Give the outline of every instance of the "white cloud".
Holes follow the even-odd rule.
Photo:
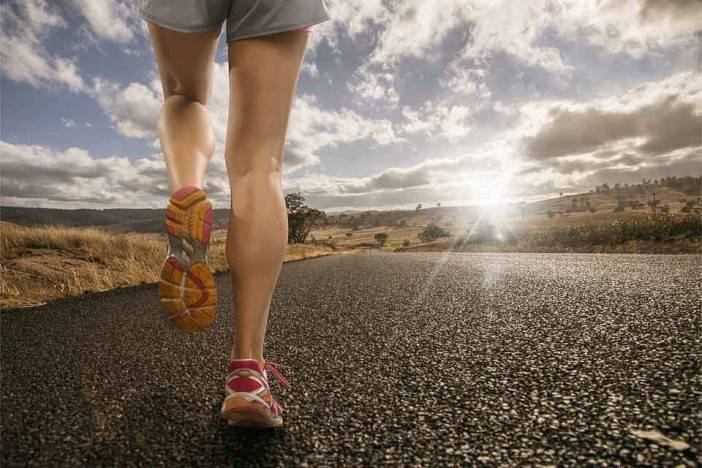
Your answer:
[[[682,72],[654,81],[643,83],[621,94],[600,97],[584,102],[564,101],[526,103],[519,108],[519,122],[513,130],[513,143],[523,158],[520,168],[525,178],[535,184],[548,182],[563,187],[571,187],[574,191],[587,189],[604,182],[638,182],[643,177],[658,177],[663,174],[684,175],[698,171],[702,155],[702,72]]]
[[[155,83],[151,83],[151,88],[139,83],[131,83],[124,88],[119,85],[97,77],[93,83],[91,93],[105,112],[114,123],[118,131],[123,135],[130,138],[143,138],[152,137],[155,131],[162,102],[162,94],[160,88]]]
[[[399,99],[399,95],[395,88],[394,81],[394,74],[384,70],[376,65],[367,63],[354,73],[354,77],[347,85],[348,89],[360,100],[379,100],[392,105],[398,104]]]
[[[419,109],[413,109],[408,106],[403,107],[402,112],[404,120],[401,128],[404,133],[410,135],[419,135],[430,140],[445,139],[451,142],[457,141],[468,134],[472,127],[472,112],[470,107],[459,105],[452,105],[446,102],[435,103],[427,100]]]
[[[558,26],[564,35],[575,30],[591,42],[614,52],[621,52],[636,56],[640,56],[649,53],[656,53],[670,47],[686,47],[699,45],[694,35],[702,29],[702,8],[697,0],[607,0],[597,1],[591,0],[587,2],[573,1],[560,9]]]
[[[392,1],[332,1],[330,8],[332,22],[323,28],[314,45],[325,39],[334,47],[344,33],[354,40],[364,37],[373,48],[349,84],[349,89],[365,99],[378,100],[394,106],[398,101],[396,66],[407,57],[433,62],[447,52],[440,46],[450,35],[463,34],[465,40],[440,82],[455,93],[489,97],[484,80],[473,73],[476,62],[488,66],[496,56],[509,56],[521,65],[542,69],[556,75],[568,77],[574,68],[555,45],[569,41],[590,43],[613,53],[621,52],[637,57],[649,54],[661,54],[672,48],[684,49],[701,46],[696,35],[702,28],[702,9],[697,0],[672,1],[636,0],[538,0],[526,2],[503,0],[440,0],[428,3],[418,0]]]
[[[315,97],[308,95],[302,95],[295,100],[291,113],[290,126],[288,130],[288,139],[305,143],[312,152],[322,148],[365,139],[370,139],[380,145],[387,145],[401,141],[395,134],[391,122],[383,119],[366,119],[351,109],[330,110],[321,108]]]
[[[129,4],[121,1],[99,0],[73,0],[74,4],[81,14],[87,21],[93,33],[100,38],[119,43],[126,43],[131,41],[134,37],[134,31],[135,26],[132,24],[135,17]]]
[[[139,197],[166,193],[167,188],[164,170],[154,172],[146,170],[153,166],[149,160],[141,159],[134,162],[125,157],[111,156],[100,158],[93,157],[85,150],[73,147],[57,153],[44,146],[32,145],[18,145],[0,141],[0,166],[2,170],[2,196],[5,201],[9,200],[21,204],[37,199],[49,202],[62,202],[131,205],[145,206]]]
[[[662,154],[677,149],[702,144],[702,72],[683,72],[655,81],[644,83],[620,95],[602,97],[586,102],[574,102],[566,101],[530,103],[522,106],[522,130],[525,154],[530,158],[543,159],[587,153],[605,148],[608,144],[629,139],[629,147],[632,151],[654,155]]]
[[[369,195],[384,192],[395,192],[413,188],[430,186],[438,191],[451,187],[470,185],[469,181],[489,174],[493,176],[503,170],[502,165],[506,164],[505,158],[495,158],[496,148],[486,145],[477,152],[451,157],[429,158],[422,162],[411,166],[386,168],[375,175],[364,177],[339,177],[313,174],[292,178],[286,181],[286,190],[300,190],[305,194],[343,197],[364,194]]]
[[[470,63],[455,61],[450,64],[441,81],[441,85],[449,89],[458,96],[473,96],[482,99],[490,98],[491,94],[486,82],[486,73],[485,69]]]
[[[5,76],[14,81],[23,82],[35,87],[62,87],[74,92],[84,91],[84,84],[75,61],[64,57],[54,56],[48,52],[45,38],[53,29],[65,27],[65,20],[42,0],[28,0],[12,5],[4,5],[0,23],[0,57],[2,61],[2,71]]]

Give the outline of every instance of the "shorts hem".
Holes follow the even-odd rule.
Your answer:
[[[139,17],[160,27],[173,30],[178,32],[189,33],[213,31],[221,27],[225,20],[219,21],[210,25],[192,27],[192,26],[175,25],[142,11],[139,11]]]
[[[252,33],[228,36],[225,42],[231,42],[239,40],[251,39],[265,36],[283,32],[292,31],[319,24],[330,19],[328,15],[325,14],[324,16],[311,21],[301,22],[295,25],[290,25]]]

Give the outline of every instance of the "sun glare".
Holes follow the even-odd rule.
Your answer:
[[[509,202],[506,194],[504,181],[493,177],[486,177],[484,178],[471,178],[467,183],[467,196],[469,204],[493,210],[503,207]]]

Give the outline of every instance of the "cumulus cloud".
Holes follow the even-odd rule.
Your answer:
[[[450,157],[428,159],[415,165],[404,167],[391,167],[380,171],[375,175],[364,177],[341,177],[312,174],[291,178],[286,181],[286,189],[291,190],[300,190],[306,194],[347,199],[361,194],[370,196],[376,194],[388,192],[403,192],[409,189],[429,187],[446,196],[455,195],[456,187],[461,191],[470,190],[471,181],[488,176],[494,179],[503,170],[503,162],[494,157],[496,148],[484,148],[480,152]],[[451,189],[452,194],[445,191]]]
[[[134,25],[135,16],[129,3],[120,1],[100,0],[73,0],[73,3],[80,13],[87,21],[93,34],[102,39],[120,43],[127,43],[132,41],[134,37],[134,30],[137,26]]]
[[[373,64],[364,64],[354,75],[347,85],[348,89],[358,97],[363,100],[379,100],[392,105],[398,104],[399,96],[394,84],[395,78],[393,74]]]
[[[133,163],[126,157],[111,156],[102,158],[94,158],[87,151],[75,147],[59,152],[55,152],[46,147],[35,145],[17,145],[0,141],[0,166],[2,170],[2,195],[5,200],[25,201],[36,199],[48,201],[87,202],[128,205],[134,203],[137,193],[124,191],[123,181],[141,181],[143,190],[152,193],[159,187],[164,188],[165,179],[154,177],[140,171],[146,163],[143,159]]]
[[[586,153],[606,148],[609,143],[630,139],[627,148],[638,153],[655,156],[682,148],[702,145],[702,73],[685,73],[656,82],[643,85],[620,97],[610,98],[588,103],[559,103],[548,109],[545,122],[534,134],[524,138],[523,144],[526,157],[534,159],[546,159]]]
[[[104,111],[114,123],[119,133],[130,138],[144,138],[153,136],[158,118],[163,98],[160,88],[153,82],[150,87],[140,83],[131,83],[124,87],[104,79],[96,78],[93,83],[91,93]]]
[[[4,6],[0,21],[0,57],[3,63],[2,71],[5,76],[12,80],[25,83],[35,87],[54,87],[65,88],[74,93],[84,90],[84,83],[77,65],[74,60],[49,53],[45,38],[55,29],[65,27],[66,23],[60,15],[43,0],[29,0]]]
[[[447,103],[434,103],[428,100],[418,110],[407,106],[402,109],[403,121],[402,130],[408,135],[419,134],[431,140],[445,139],[452,142],[459,140],[470,132],[471,126],[472,109],[466,106],[454,105]]]
[[[636,182],[645,177],[656,178],[663,174],[680,175],[700,172],[702,157],[702,75],[698,72],[682,72],[662,79],[641,84],[621,94],[601,97],[585,102],[564,101],[552,103],[536,102],[523,105],[519,112],[521,121],[513,132],[514,144],[523,158],[520,167],[521,176],[533,183],[553,182],[563,190],[583,191],[605,182]]]
[[[368,119],[363,117],[356,112],[347,108],[342,108],[338,110],[323,109],[315,97],[310,95],[302,95],[296,99],[291,112],[290,125],[288,136],[290,140],[304,142],[313,151],[329,146],[333,147],[343,143],[348,143],[359,140],[368,139],[373,141],[379,145],[388,145],[402,140],[396,136],[391,121],[384,119]]]
[[[573,68],[557,45],[571,41],[589,43],[612,53],[623,53],[638,57],[648,54],[660,54],[672,48],[685,49],[699,46],[699,35],[702,28],[702,10],[697,0],[671,1],[621,0],[539,0],[526,2],[471,0],[443,0],[425,3],[420,0],[396,1],[375,1],[350,0],[330,2],[331,23],[323,28],[313,46],[325,39],[333,46],[339,43],[339,36],[346,35],[355,40],[365,38],[373,48],[349,84],[349,89],[366,99],[383,101],[391,105],[397,104],[399,99],[396,75],[397,65],[408,57],[434,62],[444,51],[440,47],[453,34],[463,32],[466,38],[441,79],[442,84],[455,92],[487,97],[489,93],[482,77],[475,73],[476,64],[489,65],[496,57],[507,56],[523,66],[539,68],[555,75],[569,75]]]
[[[695,36],[702,28],[702,10],[698,0],[606,0],[598,2],[575,2],[567,9],[562,10],[563,17],[572,21],[560,25],[564,31],[569,31],[578,25],[579,32],[593,43],[615,52],[622,52],[635,56],[669,47],[689,47],[699,45]]]
[[[601,96],[588,101],[538,101],[513,105],[509,112],[515,117],[515,125],[479,149],[463,156],[450,158],[430,158],[413,166],[387,168],[367,177],[332,177],[312,173],[289,181],[288,190],[301,190],[322,206],[334,209],[355,206],[406,206],[428,200],[455,200],[458,204],[478,200],[483,194],[488,201],[495,188],[503,200],[552,196],[560,191],[584,191],[604,182],[635,182],[644,177],[659,177],[661,173],[682,174],[699,172],[702,159],[702,73],[683,72],[662,79],[641,84],[625,92],[610,96]],[[437,111],[437,103],[428,103],[418,110],[407,107],[402,109],[404,119],[400,134],[438,135],[450,114],[448,105]],[[444,115],[433,120],[431,115]]]

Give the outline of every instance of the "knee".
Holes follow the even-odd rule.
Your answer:
[[[194,98],[191,96],[183,94],[179,94],[171,94],[166,96],[164,100],[164,107],[179,107],[195,103],[205,106],[205,102]]]
[[[197,102],[203,105],[206,105],[210,92],[210,86],[204,82],[190,83],[186,81],[178,80],[171,78],[166,78],[162,81],[164,93],[164,96],[166,100],[173,98],[189,102]]]
[[[236,154],[227,154],[226,157],[230,172],[230,178],[239,179],[241,183],[245,183],[250,180],[252,184],[259,183],[261,179],[267,179],[274,182],[282,181],[282,175],[283,167],[281,158],[274,155],[272,156],[262,151],[257,151],[246,154],[239,152]]]

